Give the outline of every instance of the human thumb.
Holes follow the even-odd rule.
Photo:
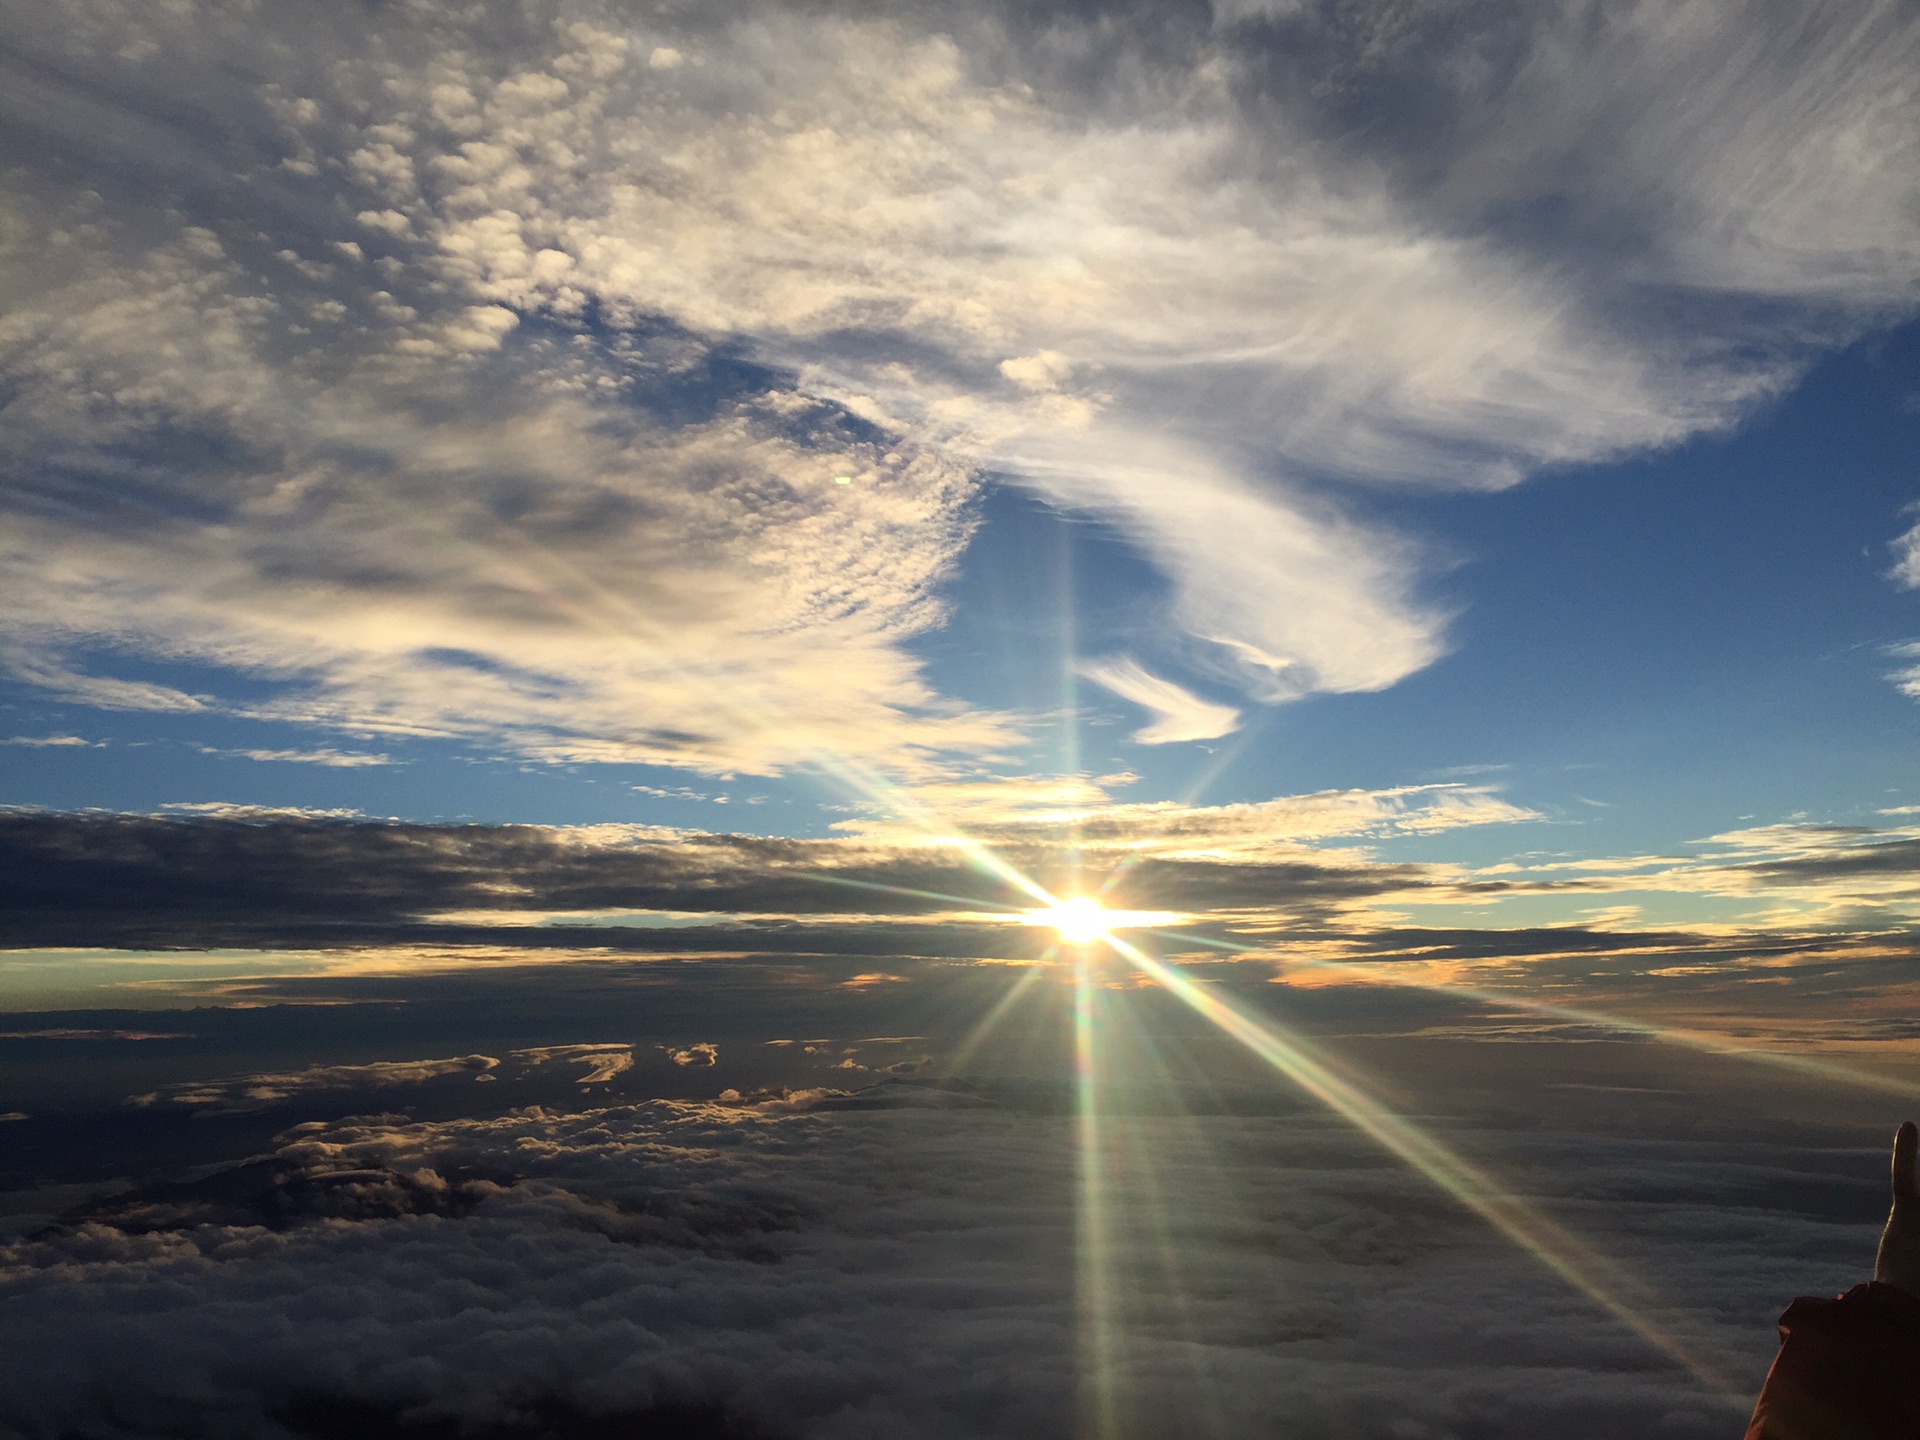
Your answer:
[[[1895,1209],[1904,1209],[1911,1206],[1920,1206],[1920,1128],[1909,1119],[1901,1124],[1895,1136],[1892,1158],[1892,1185]]]

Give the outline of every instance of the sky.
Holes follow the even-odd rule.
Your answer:
[[[1920,18],[1904,0],[1498,5],[1449,0],[871,4],[24,2],[0,20],[0,1126],[0,1351],[37,1357],[0,1385],[0,1434],[440,1435],[935,1436],[1724,1434],[1751,1400],[1784,1301],[1865,1278],[1885,1133],[1920,1100]]]

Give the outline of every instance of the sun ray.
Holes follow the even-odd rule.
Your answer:
[[[1490,1005],[1522,1010],[1539,1017],[1604,1029],[1706,1053],[1784,1069],[1821,1080],[1908,1098],[1920,1098],[1920,1084],[1874,1073],[1832,1061],[1746,1044],[1708,1031],[1662,1024],[1609,1012],[1539,1000],[1521,994],[1450,980],[1444,983],[1413,979],[1394,973],[1390,968],[1303,957],[1289,957],[1289,963],[1321,972],[1346,975],[1362,983],[1383,985],[1454,997],[1466,997]],[[1155,932],[1161,938],[1242,955],[1272,955],[1272,947],[1250,946],[1187,933]]]
[[[1090,1420],[1090,1433],[1098,1440],[1111,1440],[1119,1434],[1118,1390],[1121,1371],[1118,1352],[1119,1326],[1115,1306],[1111,1219],[1108,1208],[1107,1161],[1100,1103],[1099,1030],[1095,1013],[1097,998],[1088,955],[1083,952],[1075,961],[1074,1018],[1078,1187],[1076,1239],[1077,1259],[1076,1305],[1080,1346],[1081,1386]]]
[[[801,878],[814,883],[856,889],[862,891],[944,902],[965,910],[983,910],[1019,914],[1031,913],[1016,906],[978,896],[965,896],[864,880],[821,872],[803,872]]]
[[[1113,933],[1116,923],[1095,898],[1092,911],[1074,910],[1075,928],[1089,934],[1076,963],[1075,1042],[1079,1160],[1079,1314],[1094,1433],[1105,1440],[1117,1435],[1117,1322],[1112,1284],[1111,1231],[1096,1069],[1099,1057],[1094,990],[1087,951],[1100,941],[1485,1220],[1633,1331],[1681,1363],[1718,1394],[1737,1395],[1715,1371],[1643,1315],[1651,1302],[1625,1273],[1354,1085],[1337,1076],[1270,1025],[1255,1020]],[[733,685],[720,685],[666,658],[672,648],[641,638],[654,627],[629,603],[526,535],[502,536],[502,551],[517,543],[524,568],[549,570],[546,594],[579,619],[650,653],[656,661],[708,687],[716,703],[746,721],[791,723],[777,708]],[[958,852],[968,863],[1055,915],[1068,903],[939,815],[924,799],[823,742],[804,747],[816,770],[921,832],[929,842]],[[1070,663],[1065,668],[1069,759],[1078,768],[1077,718]],[[1079,889],[1078,827],[1070,841],[1072,882]],[[561,571],[586,601],[550,582]]]
[[[1275,1023],[1254,1018],[1206,987],[1120,938],[1109,935],[1107,943],[1132,965],[1470,1210],[1621,1323],[1687,1369],[1713,1391],[1731,1401],[1745,1395],[1717,1369],[1646,1315],[1658,1302],[1642,1283],[1584,1242],[1495,1183],[1493,1179],[1313,1057],[1298,1038],[1285,1034]]]
[[[731,677],[723,683],[673,659],[667,631],[624,596],[591,577],[583,568],[526,534],[502,525],[486,545],[443,524],[425,521],[450,546],[508,573],[508,583],[538,595],[591,631],[639,651],[664,670],[702,690],[719,709],[748,726],[792,729],[792,716]],[[802,744],[808,763],[857,798],[873,804],[935,844],[957,851],[971,866],[1044,906],[1056,902],[1046,889],[953,824],[919,796],[817,737]],[[1077,766],[1077,728],[1072,735],[1072,752]]]
[[[1141,1021],[1141,1011],[1133,995],[1113,996],[1102,1009],[1107,1031],[1102,1047],[1109,1056],[1124,1045],[1126,1058],[1118,1068],[1109,1060],[1108,1074],[1121,1067],[1129,1076],[1144,1076],[1157,1101],[1147,1116],[1138,1105],[1113,1106],[1123,1113],[1108,1128],[1124,1152],[1126,1186],[1108,1206],[1114,1227],[1131,1237],[1143,1227],[1148,1233],[1161,1287],[1172,1313],[1160,1319],[1180,1336],[1178,1351],[1188,1368],[1198,1414],[1206,1423],[1187,1433],[1219,1434],[1222,1430],[1213,1373],[1208,1361],[1212,1354],[1198,1323],[1188,1260],[1175,1219],[1192,1214],[1194,1198],[1191,1174],[1172,1192],[1163,1173],[1168,1157],[1164,1136],[1150,1136],[1149,1127],[1176,1126],[1187,1154],[1201,1160],[1202,1173],[1217,1180],[1229,1170],[1182,1095],[1198,1080],[1212,1099],[1219,1099],[1204,1073],[1178,1075]],[[1209,1202],[1217,1207],[1223,1198],[1216,1193]]]
[[[944,1073],[951,1077],[959,1075],[982,1045],[992,1036],[1039,981],[1055,953],[1051,949],[1043,953],[1038,962],[1025,968],[1002,996],[970,1029],[955,1048],[944,1066]]]

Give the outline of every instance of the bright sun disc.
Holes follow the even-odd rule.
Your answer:
[[[1025,910],[1018,917],[1021,924],[1053,929],[1065,943],[1078,946],[1110,940],[1114,931],[1186,925],[1192,921],[1192,916],[1179,912],[1110,909],[1091,897],[1075,896],[1041,908]]]
[[[1062,938],[1073,945],[1087,944],[1106,938],[1115,917],[1096,901],[1087,897],[1073,897],[1039,913],[1042,921],[1056,929]]]

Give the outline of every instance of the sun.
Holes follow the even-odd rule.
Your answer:
[[[1179,926],[1190,923],[1194,917],[1183,912],[1110,909],[1090,896],[1071,896],[1042,907],[1021,911],[1017,917],[1020,924],[1053,929],[1063,942],[1078,947],[1105,941],[1121,947],[1125,943],[1114,938],[1114,931]]]
[[[1070,944],[1085,945],[1106,939],[1117,917],[1091,897],[1077,896],[1059,902],[1045,910],[1034,912],[1037,922],[1050,925]]]

